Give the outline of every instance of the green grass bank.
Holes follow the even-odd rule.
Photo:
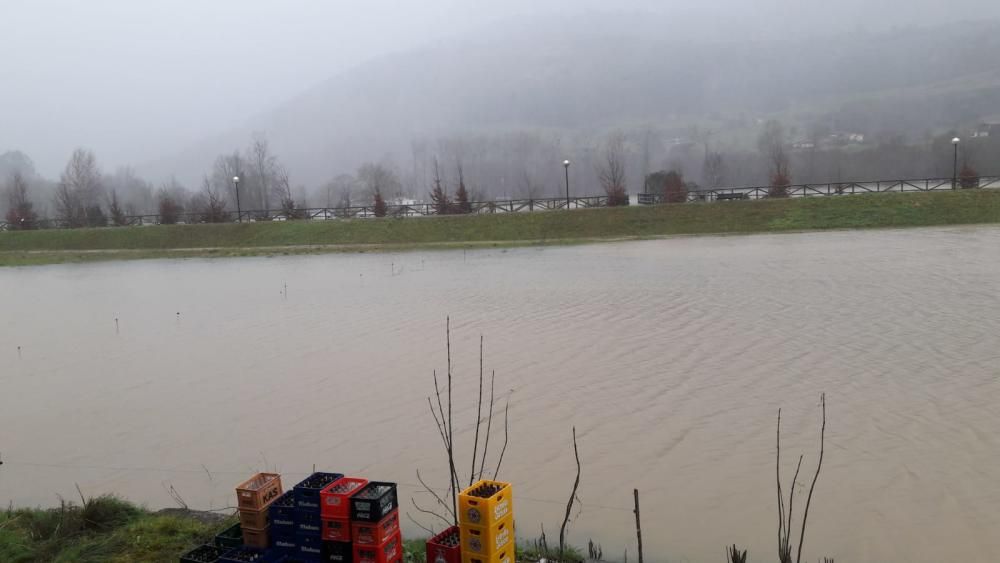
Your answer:
[[[84,507],[69,502],[52,509],[8,509],[0,511],[0,562],[9,563],[176,563],[181,555],[200,545],[213,542],[214,536],[236,522],[236,517],[176,509],[152,512],[113,496],[102,496],[88,500]],[[404,540],[405,563],[426,563],[425,538],[409,538]],[[517,562],[530,562],[552,556],[554,552],[540,551],[536,546],[517,545]],[[580,561],[584,560],[578,549],[567,546],[567,560]]]
[[[77,261],[174,257],[267,255],[496,246],[563,244],[682,235],[780,232],[828,229],[888,228],[989,223],[1000,222],[1000,190],[966,190],[919,193],[890,193],[849,196],[651,206],[493,215],[278,222],[243,224],[219,224],[6,232],[0,234],[0,265],[25,265]]]

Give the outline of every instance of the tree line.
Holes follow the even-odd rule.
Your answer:
[[[689,192],[704,188],[745,185],[767,185],[769,197],[786,197],[792,183],[827,183],[923,177],[951,177],[954,130],[929,136],[923,142],[909,143],[899,136],[883,135],[866,143],[850,143],[818,126],[803,133],[772,119],[761,124],[754,149],[735,148],[713,140],[712,132],[692,128],[682,136],[670,139],[649,129],[607,132],[599,143],[524,132],[413,141],[408,167],[397,166],[391,156],[361,165],[353,174],[343,173],[310,190],[292,182],[291,174],[262,134],[254,134],[245,148],[217,156],[194,190],[171,178],[156,187],[127,166],[105,174],[92,151],[82,147],[73,152],[56,182],[38,175],[29,157],[15,150],[0,155],[0,208],[11,229],[30,229],[44,226],[42,216],[69,227],[123,226],[135,215],[157,215],[160,223],[231,221],[236,207],[237,176],[241,209],[289,219],[304,218],[307,206],[337,209],[368,206],[376,217],[388,215],[392,203],[428,202],[438,214],[470,213],[474,201],[515,198],[536,199],[563,195],[562,158],[570,156],[572,195],[591,195],[602,190],[610,206],[627,204],[630,191],[661,194],[666,202],[687,202]],[[1000,157],[1000,130],[992,136],[965,137],[961,145],[959,182],[964,187],[975,187],[981,165],[994,172]]]

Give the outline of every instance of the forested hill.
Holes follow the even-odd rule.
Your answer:
[[[633,26],[634,19],[609,17],[558,25],[550,21],[528,21],[467,35],[375,60],[325,81],[274,110],[265,112],[242,127],[140,169],[154,176],[172,172],[185,179],[207,171],[218,154],[244,146],[252,131],[266,131],[273,147],[301,184],[317,185],[339,172],[351,172],[364,160],[389,159],[405,172],[414,158],[416,139],[435,147],[438,139],[457,135],[486,136],[525,131],[559,137],[566,153],[597,145],[609,129],[656,131],[659,136],[682,136],[694,126],[713,130],[715,143],[749,146],[752,126],[765,118],[779,117],[795,132],[821,125],[827,129],[914,139],[939,130],[973,125],[1000,109],[1000,23],[986,22],[827,35],[796,33],[794,38],[773,37],[746,39],[736,36],[703,38],[690,30],[672,32],[670,24]]]

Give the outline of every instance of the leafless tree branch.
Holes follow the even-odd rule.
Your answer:
[[[481,414],[483,387],[483,359],[484,339],[481,334],[480,341],[479,376],[479,390],[477,412],[475,431],[474,446],[472,454],[472,461],[470,475],[469,486],[472,486],[476,475],[475,465],[478,452],[479,432],[481,424]]]
[[[797,562],[801,563],[801,553],[804,542],[804,538],[806,527],[806,523],[813,493],[822,465],[825,447],[826,408],[825,393],[821,393],[822,418],[821,435],[821,446],[819,458],[815,474],[807,497],[807,501],[804,512],[797,555]]]
[[[432,538],[436,533],[431,529],[424,526],[418,522],[407,512],[406,515],[409,520],[416,525],[428,533]]]
[[[451,520],[433,511],[425,509],[419,506],[411,496],[411,502],[416,509],[420,512],[426,514],[436,517],[440,519],[444,522],[446,526],[452,526]]]
[[[575,425],[573,428],[573,443],[577,469],[576,477],[569,501],[568,502],[563,522],[560,530],[559,547],[559,562],[563,563],[563,559],[565,543],[565,533],[569,520],[573,504],[577,498],[577,494],[580,478],[580,463],[576,438]]]
[[[510,397],[509,394],[505,408],[504,427],[504,442],[495,470],[493,480],[496,480],[501,466],[503,457],[508,443],[509,433],[509,427],[508,423],[509,417],[509,401]]]
[[[495,372],[494,370],[491,375],[490,398],[490,403],[489,412],[487,420],[487,426],[482,457],[478,479],[482,480],[482,476],[485,466],[488,449],[488,444],[490,436],[494,402],[494,394]]]
[[[428,493],[432,495],[438,503],[441,506],[454,516],[452,512],[452,508],[429,486],[426,483],[422,478],[418,469],[416,472],[417,478],[420,483]]]

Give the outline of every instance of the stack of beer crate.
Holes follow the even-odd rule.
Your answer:
[[[344,477],[331,483],[320,491],[321,538],[323,542],[323,548],[326,555],[324,560],[340,563],[350,563],[351,553],[350,497],[364,487],[369,482],[365,479],[350,477]]]
[[[269,506],[282,495],[282,487],[280,475],[273,473],[259,473],[236,488],[237,496],[237,504],[244,545],[261,549],[269,547]]]
[[[314,473],[294,487],[295,513],[295,541],[297,545],[297,558],[304,561],[323,561],[325,556],[322,535],[323,537],[322,504],[321,491],[331,484],[343,478],[343,474],[318,472]]]
[[[283,555],[295,558],[298,554],[298,545],[296,529],[297,525],[295,496],[294,489],[285,493],[271,503],[269,509],[271,547]]]
[[[488,480],[481,480],[460,493],[459,498],[459,526],[462,563],[515,563],[515,542],[512,488],[510,483]]]
[[[353,493],[349,498],[349,510],[351,545],[351,559],[341,563],[400,563],[403,558],[403,548],[400,527],[396,484],[389,482],[371,481]],[[327,546],[331,552],[335,549],[344,549],[348,546]]]

